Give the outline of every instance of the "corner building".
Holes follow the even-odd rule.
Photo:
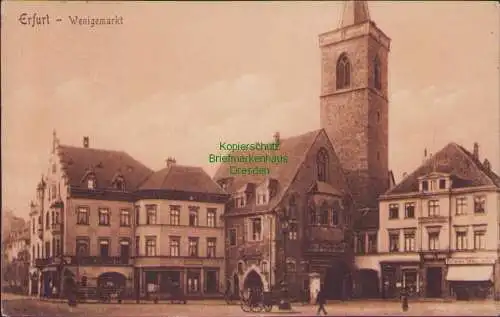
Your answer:
[[[201,168],[177,165],[174,159],[168,159],[166,169],[154,172],[124,152],[91,148],[88,137],[84,138],[83,147],[61,145],[55,133],[48,171],[37,186],[37,200],[32,203],[31,218],[33,225],[31,236],[31,252],[32,264],[31,293],[46,297],[59,296],[64,293],[65,279],[74,279],[91,298],[100,286],[110,283],[123,290],[126,297],[146,297],[154,284],[163,293],[169,293],[174,282],[193,297],[205,297],[218,292],[220,275],[224,275],[223,250],[223,231],[220,219],[227,196]]]

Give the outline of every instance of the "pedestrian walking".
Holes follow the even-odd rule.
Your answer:
[[[320,315],[322,311],[325,314],[323,315],[327,315],[327,312],[325,308],[326,302],[325,294],[323,285],[321,285],[319,292],[318,292],[316,300],[316,304],[318,305],[317,315]]]
[[[409,307],[408,302],[409,291],[408,291],[407,287],[404,287],[401,291],[401,299],[402,309],[404,312],[408,311]]]

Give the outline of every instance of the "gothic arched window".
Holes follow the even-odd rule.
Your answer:
[[[318,152],[317,159],[317,169],[318,181],[323,181],[324,183],[327,179],[327,177],[328,155],[325,149],[323,148]]]
[[[341,55],[337,61],[336,68],[336,87],[337,89],[341,89],[348,88],[350,85],[351,66],[348,58],[346,54],[345,53]]]
[[[309,223],[312,225],[316,225],[318,223],[317,218],[316,211],[314,206],[309,206]]]
[[[321,206],[320,215],[320,221],[319,221],[321,225],[328,225],[329,221],[328,222],[329,218],[328,212],[329,213],[328,207],[326,203],[325,203]]]
[[[293,219],[295,219],[297,216],[297,205],[295,195],[292,195],[289,200],[289,217]]]
[[[380,61],[377,55],[374,59],[373,62],[373,69],[374,83],[374,87],[379,90],[381,89],[381,76]]]
[[[338,201],[335,201],[333,206],[331,210],[332,214],[331,223],[334,227],[335,226],[339,225],[340,215],[340,205]]]

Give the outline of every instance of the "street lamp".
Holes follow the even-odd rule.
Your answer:
[[[289,230],[289,219],[285,209],[280,212],[280,220],[283,237],[283,261],[284,265],[283,274],[283,278],[281,284],[281,293],[282,297],[279,303],[279,310],[290,310],[291,306],[290,301],[288,297],[287,278],[287,249],[286,249]]]

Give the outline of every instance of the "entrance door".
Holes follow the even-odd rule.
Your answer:
[[[209,270],[211,271],[206,271],[206,278],[205,282],[206,292],[209,293],[216,293],[218,290],[217,271],[213,270],[215,271]]]
[[[426,297],[434,298],[438,298],[442,297],[442,268],[438,267],[429,267],[428,269],[427,267],[426,282]]]

